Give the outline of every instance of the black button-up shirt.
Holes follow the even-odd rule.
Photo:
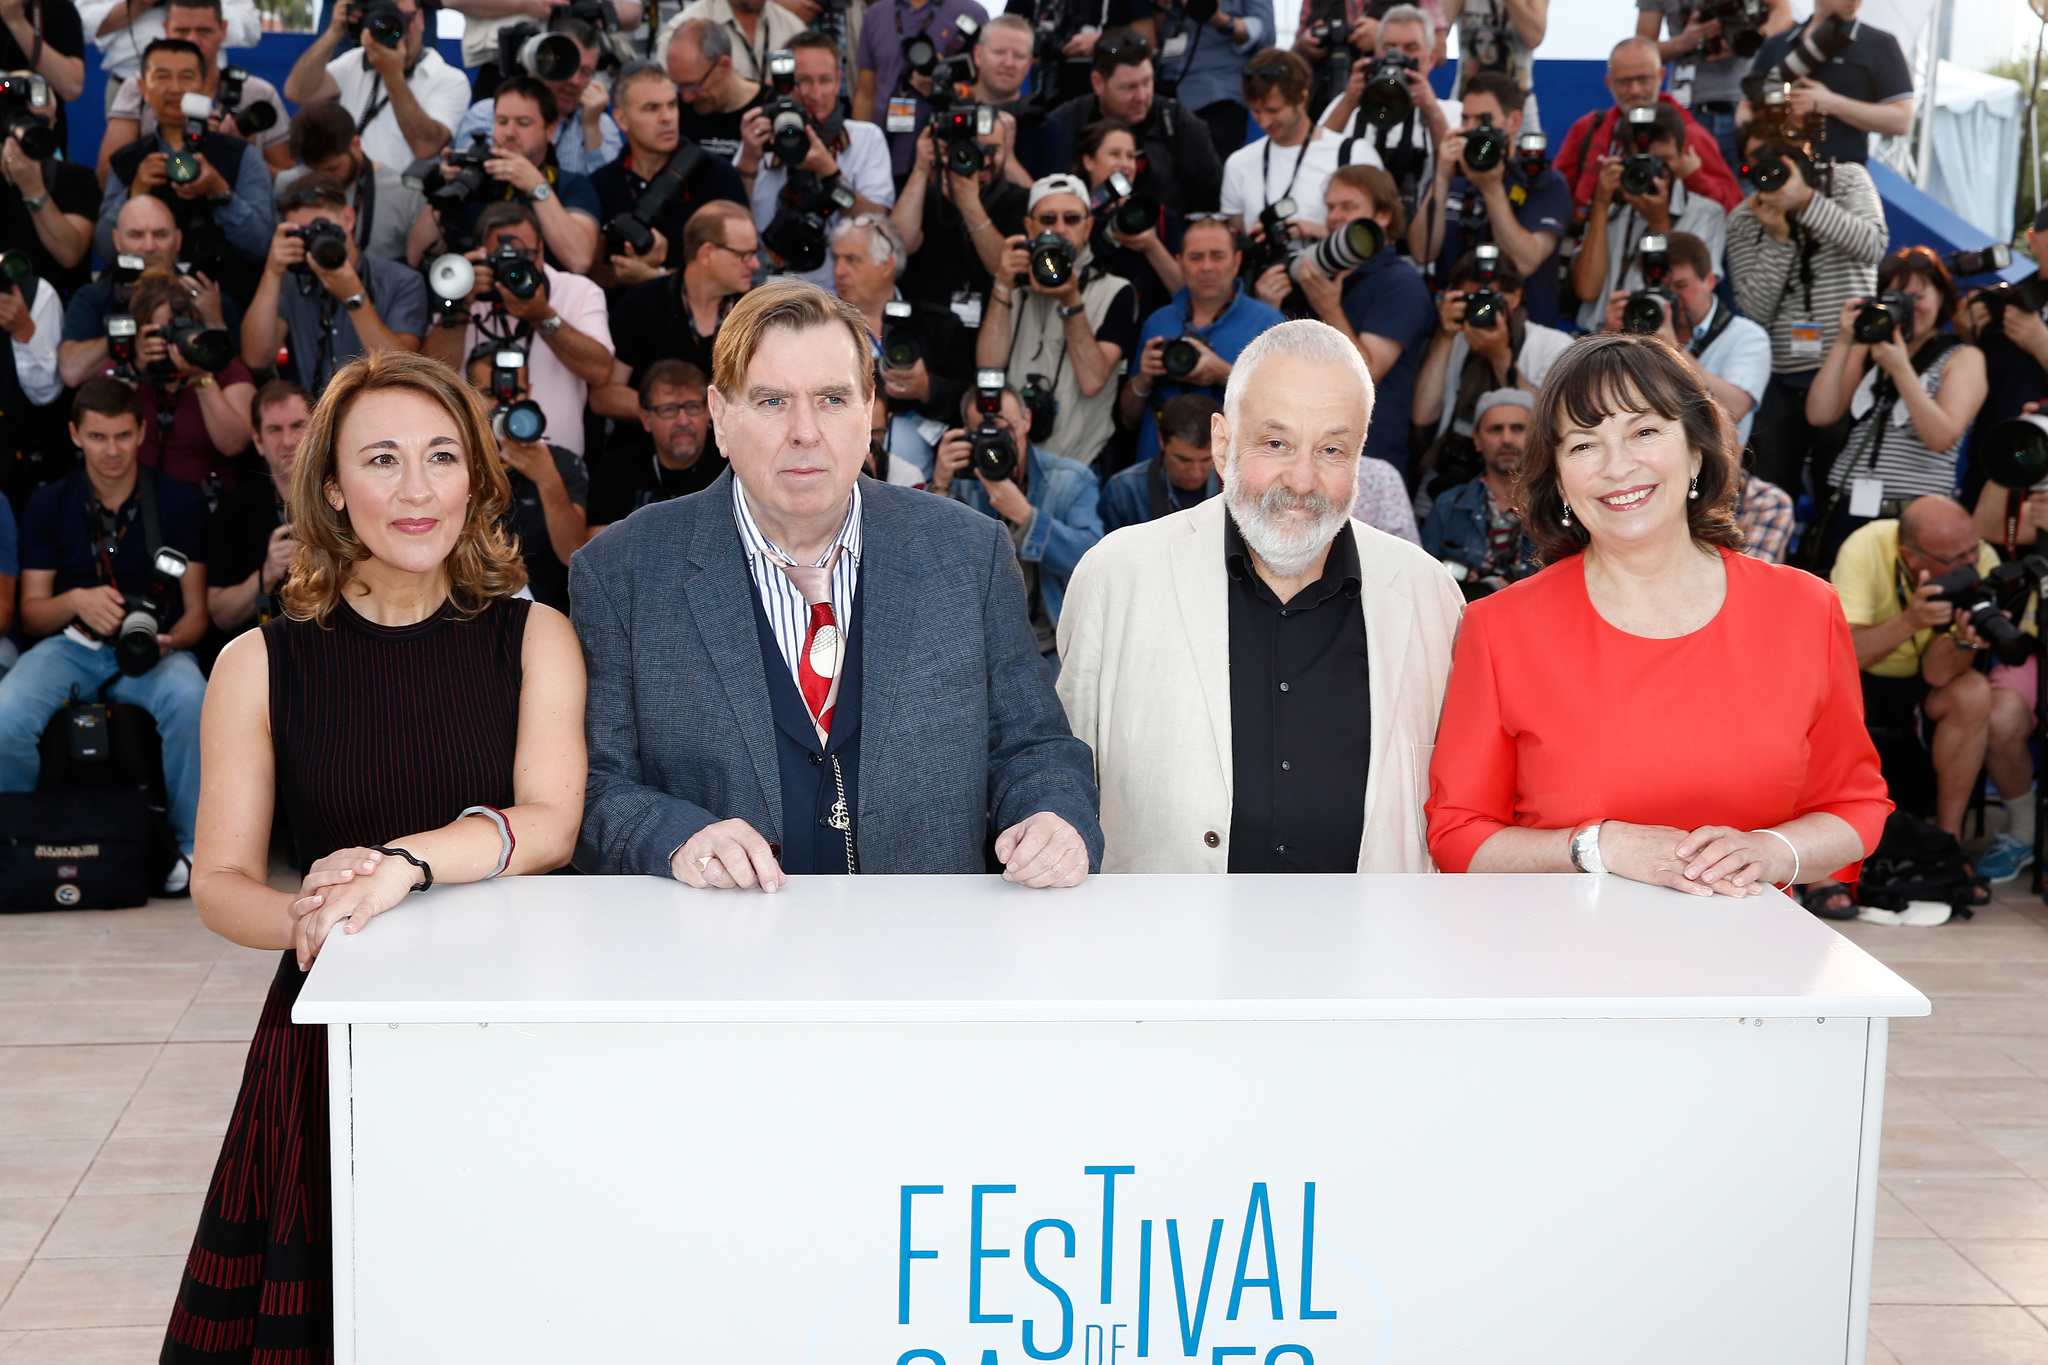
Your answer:
[[[1226,517],[1225,555],[1229,589],[1230,668],[1234,790],[1228,863],[1229,872],[1353,872],[1357,871],[1370,751],[1368,644],[1360,598],[1361,576],[1355,539],[1348,525],[1333,539],[1321,578],[1283,604],[1258,575],[1233,519]]]

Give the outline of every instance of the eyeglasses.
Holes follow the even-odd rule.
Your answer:
[[[1276,82],[1282,82],[1291,75],[1291,67],[1282,63],[1260,63],[1247,65],[1243,71],[1244,77]]]
[[[1035,225],[1047,229],[1062,225],[1072,228],[1077,227],[1085,220],[1087,215],[1075,211],[1056,214],[1034,214],[1032,220]]]
[[[680,414],[686,414],[693,418],[703,415],[707,410],[706,404],[701,401],[664,404],[647,410],[660,421],[672,421]]]
[[[753,260],[758,259],[758,248],[736,249],[717,242],[712,242],[708,243],[719,250],[729,252],[742,260]]]

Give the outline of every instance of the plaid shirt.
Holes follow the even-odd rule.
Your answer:
[[[1784,490],[1745,471],[1736,520],[1744,541],[1744,553],[1765,562],[1783,564],[1795,523],[1793,499]]]

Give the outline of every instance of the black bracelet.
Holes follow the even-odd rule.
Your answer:
[[[434,879],[430,864],[401,848],[372,846],[370,850],[390,857],[402,858],[416,867],[424,874],[425,880],[412,885],[410,890],[415,893],[427,891],[434,885]]]

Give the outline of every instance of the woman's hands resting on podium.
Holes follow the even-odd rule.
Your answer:
[[[677,881],[701,889],[760,888],[763,892],[777,892],[787,881],[787,874],[780,868],[776,848],[744,820],[728,819],[704,827],[670,857],[671,872]],[[1055,814],[1041,811],[1002,832],[995,843],[996,855],[1005,863],[1004,880],[1035,888],[1078,886],[1088,873],[1089,857],[1085,842],[1069,823]]]
[[[389,858],[373,849],[357,847],[338,851],[313,863],[302,880],[301,895],[290,908],[296,920],[292,945],[302,971],[309,968],[331,930],[346,921],[345,933],[358,933],[371,919],[403,901],[422,874],[411,863],[399,858]]]
[[[1828,812],[1813,812],[1767,829],[1751,830],[1710,824],[1692,830],[1607,819],[1599,831],[1600,861],[1610,874],[1699,896],[1741,898],[1762,894],[1765,887],[1826,881],[1828,874],[1866,856],[1860,837],[1844,819]],[[1577,872],[1571,857],[1572,829],[1506,828],[1497,830],[1475,852],[1469,872]]]

